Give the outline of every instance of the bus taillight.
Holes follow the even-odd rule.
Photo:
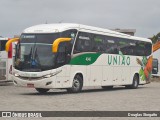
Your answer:
[[[12,43],[9,48],[8,54],[8,58],[12,58]]]

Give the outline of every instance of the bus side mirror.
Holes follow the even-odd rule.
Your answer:
[[[53,53],[57,53],[58,51],[59,44],[62,42],[66,42],[71,41],[71,38],[59,38],[55,40],[52,45],[52,51]]]
[[[6,43],[5,48],[6,51],[9,52],[9,49],[12,43],[15,42],[19,41],[21,39],[17,38],[12,38],[14,39],[11,39]]]

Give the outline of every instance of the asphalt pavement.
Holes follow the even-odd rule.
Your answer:
[[[35,89],[29,88],[20,87],[16,87],[11,83],[4,84],[0,83],[0,111],[160,111],[160,82],[151,82],[153,83],[149,84],[141,86],[140,85],[138,89],[126,89],[123,87],[118,86],[116,87],[111,90],[104,90],[99,87],[96,87],[84,88],[82,92],[77,94],[74,94],[68,93],[64,90],[54,89],[45,94],[39,94]],[[89,119],[97,119],[95,118],[86,118]],[[134,118],[128,118],[132,120]],[[101,119],[106,119],[104,118],[98,118]],[[57,119],[61,119],[63,118],[59,118]],[[153,119],[157,119],[159,118],[155,118]]]

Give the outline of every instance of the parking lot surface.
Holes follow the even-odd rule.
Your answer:
[[[65,91],[67,90],[59,90],[54,89],[45,94],[40,94],[34,89],[29,88],[17,87],[14,86],[10,83],[4,84],[0,84],[0,111],[160,111],[160,82],[153,82],[150,84],[146,84],[148,85],[141,86],[140,85],[138,89],[126,89],[123,87],[116,87],[111,90],[104,90],[99,87],[84,88],[82,92],[77,94],[70,94]],[[62,118],[57,118],[60,119]]]

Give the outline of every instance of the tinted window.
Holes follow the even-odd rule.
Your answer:
[[[136,44],[136,49],[137,47],[136,51],[136,55],[139,56],[144,55],[144,51],[145,47],[143,43],[138,41]]]
[[[22,34],[21,37],[20,42],[23,43],[47,43],[52,44],[54,40],[60,37],[60,34],[58,33],[53,33],[55,34],[52,33],[50,34]]]
[[[58,52],[57,57],[57,64],[60,66],[65,64],[66,56],[66,44],[68,43],[65,42],[63,42],[59,44]]]
[[[127,55],[142,56],[149,56],[151,54],[152,50],[152,44],[148,42],[139,41],[127,39],[119,38],[113,38],[113,41],[110,42],[114,44],[110,44],[108,42],[108,46],[111,46],[109,47],[113,48],[113,49],[111,49],[113,51],[113,50],[114,49],[114,51],[115,52],[107,51],[109,52],[108,53],[116,54],[120,53],[118,54],[122,53],[123,55]],[[114,40],[114,43],[113,42]],[[119,52],[116,52],[117,51]]]
[[[136,55],[136,49],[137,51],[136,45],[136,41],[132,40],[128,40],[128,45],[127,54],[130,55]]]
[[[61,33],[61,37],[74,38],[76,37],[77,31],[76,29],[71,29],[73,30],[67,30]]]
[[[0,43],[0,51],[5,51],[5,47],[7,40],[1,40]]]
[[[123,53],[121,54],[128,55],[134,55],[135,53],[135,48],[136,46],[135,41],[121,38],[119,41],[120,51]]]
[[[92,43],[92,51],[95,52],[104,52],[105,50],[105,46],[104,41],[105,37],[100,35],[94,35]]]
[[[66,50],[67,54],[71,54],[72,48],[77,34],[77,30],[75,29],[70,29],[72,30],[68,30],[61,33],[61,37],[71,38],[71,42],[64,43],[66,44]]]
[[[145,43],[145,55],[147,56],[151,55],[152,51],[152,44],[150,43]]]
[[[77,37],[76,43],[75,44],[74,53],[85,52],[91,52],[91,35],[87,33],[85,33],[79,32],[79,33]]]
[[[122,38],[120,38],[108,36],[99,35],[86,33],[79,33],[78,38],[77,36],[77,41],[76,41],[74,53],[85,52],[101,52],[111,54],[121,54],[126,55],[143,56],[149,56],[151,54],[152,50],[152,44],[148,42],[146,42],[135,40],[128,39]]]
[[[119,37],[117,42],[118,42],[119,53],[120,52],[125,55],[127,54],[129,45],[127,41],[127,40],[120,38]]]
[[[114,54],[118,54],[118,50],[119,52],[118,48],[117,39],[116,38],[107,36],[106,38],[105,36],[104,44],[104,48],[105,46],[104,51],[105,53]]]

